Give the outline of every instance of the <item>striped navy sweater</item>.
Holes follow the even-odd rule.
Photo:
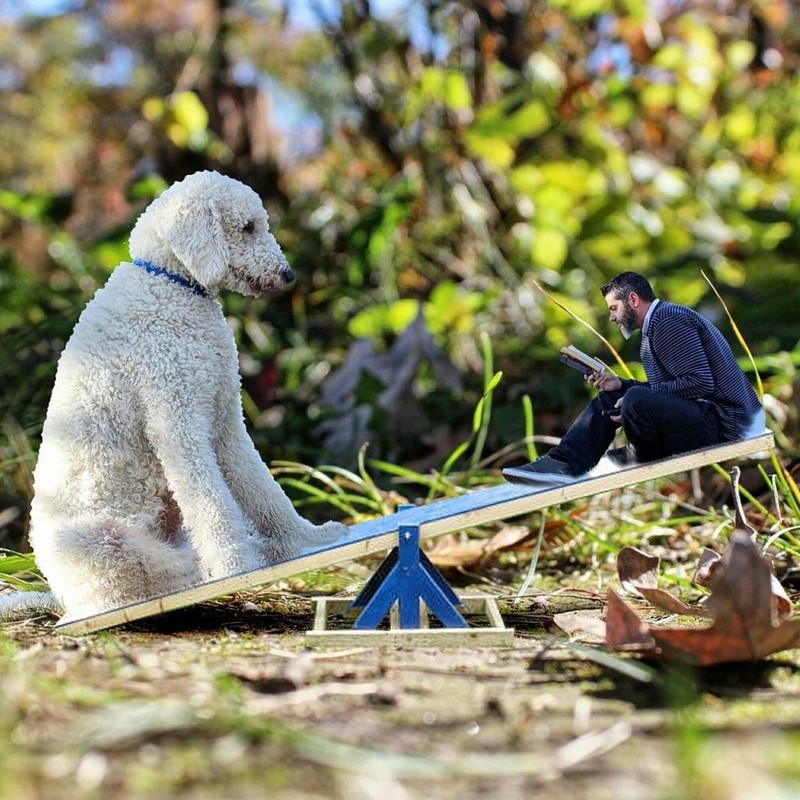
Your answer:
[[[659,300],[642,329],[640,356],[647,379],[646,385],[655,390],[691,399],[710,402],[716,408],[723,440],[732,441],[762,433],[765,428],[763,410],[756,394],[737,362],[727,341],[712,323],[695,311],[687,307]],[[635,381],[622,381],[625,388],[634,385]]]

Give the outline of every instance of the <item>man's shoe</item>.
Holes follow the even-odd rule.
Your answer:
[[[513,483],[543,483],[561,485],[573,482],[580,476],[572,473],[566,463],[550,456],[545,455],[523,466],[502,469],[502,474],[506,481]]]
[[[623,467],[636,465],[641,463],[637,456],[635,447],[630,443],[622,447],[612,449],[607,451],[606,456],[611,462],[617,466]]]

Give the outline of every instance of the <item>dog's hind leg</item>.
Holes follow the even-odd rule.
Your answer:
[[[181,590],[202,581],[195,555],[188,544],[177,546],[162,541],[142,520],[128,520],[124,523],[110,520],[94,520],[92,525],[74,525],[60,529],[45,552],[37,552],[37,562],[45,575],[54,595],[62,602],[68,617],[89,616],[136,602]]]

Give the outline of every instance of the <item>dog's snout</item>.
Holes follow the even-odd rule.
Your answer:
[[[297,279],[292,269],[287,265],[282,269],[282,276],[284,281],[287,286],[293,283]]]

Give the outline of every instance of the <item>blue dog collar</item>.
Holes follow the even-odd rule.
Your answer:
[[[153,275],[162,276],[173,282],[183,286],[189,289],[197,295],[203,297],[208,297],[207,291],[201,286],[195,282],[182,276],[169,271],[143,259],[137,258],[132,261],[135,266]]]

